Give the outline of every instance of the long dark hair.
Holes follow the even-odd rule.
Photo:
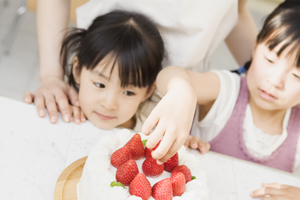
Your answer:
[[[68,83],[78,90],[78,86],[76,83],[72,73],[73,66],[71,61],[74,56],[78,57],[79,63],[78,72],[80,73],[84,66],[89,70],[93,70],[102,59],[108,55],[112,55],[114,62],[111,72],[117,62],[118,65],[119,75],[121,82],[121,87],[132,85],[138,87],[150,87],[154,82],[158,73],[162,68],[162,62],[164,55],[164,46],[163,41],[156,27],[152,21],[143,15],[136,13],[116,10],[98,17],[92,23],[87,30],[75,28],[70,31],[63,42],[60,54],[62,64],[64,72],[68,79]]]

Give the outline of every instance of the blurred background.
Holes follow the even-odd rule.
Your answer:
[[[36,25],[36,17],[35,6],[26,3],[37,1],[27,0],[0,0],[0,95],[21,101],[23,101],[23,95],[25,91],[35,92],[39,85],[39,62],[38,47]],[[260,30],[266,15],[272,11],[282,0],[248,0],[248,6],[257,26],[258,30]],[[234,69],[238,68],[238,65],[223,42],[212,57],[211,68],[214,69]],[[9,52],[5,47],[9,46]],[[74,24],[70,24],[70,26],[74,26]]]

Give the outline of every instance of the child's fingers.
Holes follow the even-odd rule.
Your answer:
[[[28,104],[32,103],[34,99],[34,95],[33,94],[29,92],[25,92],[23,98],[24,102]]]
[[[263,183],[263,185],[262,183],[263,187],[271,187],[279,189],[285,189],[289,187],[288,185],[285,185],[277,183]]]
[[[160,121],[155,128],[147,141],[146,146],[146,147],[150,149],[154,148],[159,141],[163,139],[162,138],[165,132],[165,128],[164,123],[163,123]]]
[[[156,109],[155,107],[154,110],[153,110],[145,121],[142,127],[142,133],[146,135],[149,135],[151,131],[152,128],[156,126],[155,125],[159,122],[159,115],[155,113]]]
[[[171,146],[166,154],[160,159],[159,158],[159,162],[163,163],[167,161],[169,159],[176,153],[181,146],[181,143],[180,145],[178,140],[175,140]]]
[[[172,145],[175,139],[174,136],[174,129],[172,128],[168,128],[165,133],[164,137],[162,138],[160,143],[156,150],[155,149],[152,153],[152,157],[157,160],[158,160],[162,163],[167,161],[174,153],[171,154],[167,152],[170,152],[170,148]]]
[[[250,194],[250,196],[255,198],[259,197],[263,197],[267,195],[274,196],[274,195],[276,196],[280,196],[286,194],[281,190],[276,188],[270,187],[263,187],[261,188],[257,190],[256,190]]]

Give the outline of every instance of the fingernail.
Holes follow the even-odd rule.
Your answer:
[[[29,103],[29,98],[25,98],[25,102],[28,103]]]
[[[79,101],[78,100],[75,102],[76,106],[79,106]]]
[[[81,121],[84,122],[87,120],[85,118],[81,118]]]
[[[198,148],[197,147],[197,144],[193,144],[190,146],[194,149]]]
[[[56,117],[54,116],[53,115],[50,119],[50,120],[53,124],[56,120]]]
[[[249,196],[254,197],[254,193],[253,192],[249,194],[251,195]]]
[[[67,115],[64,116],[64,121],[67,122],[69,122],[69,116]]]
[[[162,163],[164,162],[162,162],[158,160],[157,159],[157,164],[160,165],[164,164]]]
[[[42,116],[40,117],[44,116],[44,111],[43,110],[39,110],[39,116]]]

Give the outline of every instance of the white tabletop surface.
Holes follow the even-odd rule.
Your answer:
[[[54,125],[50,123],[48,118],[39,118],[35,106],[27,104],[6,98],[0,96],[0,200],[53,200],[56,181],[63,170],[70,164],[78,159],[88,155],[89,151],[99,140],[103,135],[114,133],[118,131],[118,129],[107,131],[100,130],[88,122],[78,125],[71,123],[64,123],[61,119]],[[249,200],[253,199],[248,195],[254,190],[260,188],[262,182],[277,182],[300,187],[300,179],[288,173],[222,155],[216,153],[210,152],[205,155],[200,155],[198,151],[194,150],[189,151],[196,155],[202,162],[201,166],[207,174],[208,184],[210,191],[210,200]]]

